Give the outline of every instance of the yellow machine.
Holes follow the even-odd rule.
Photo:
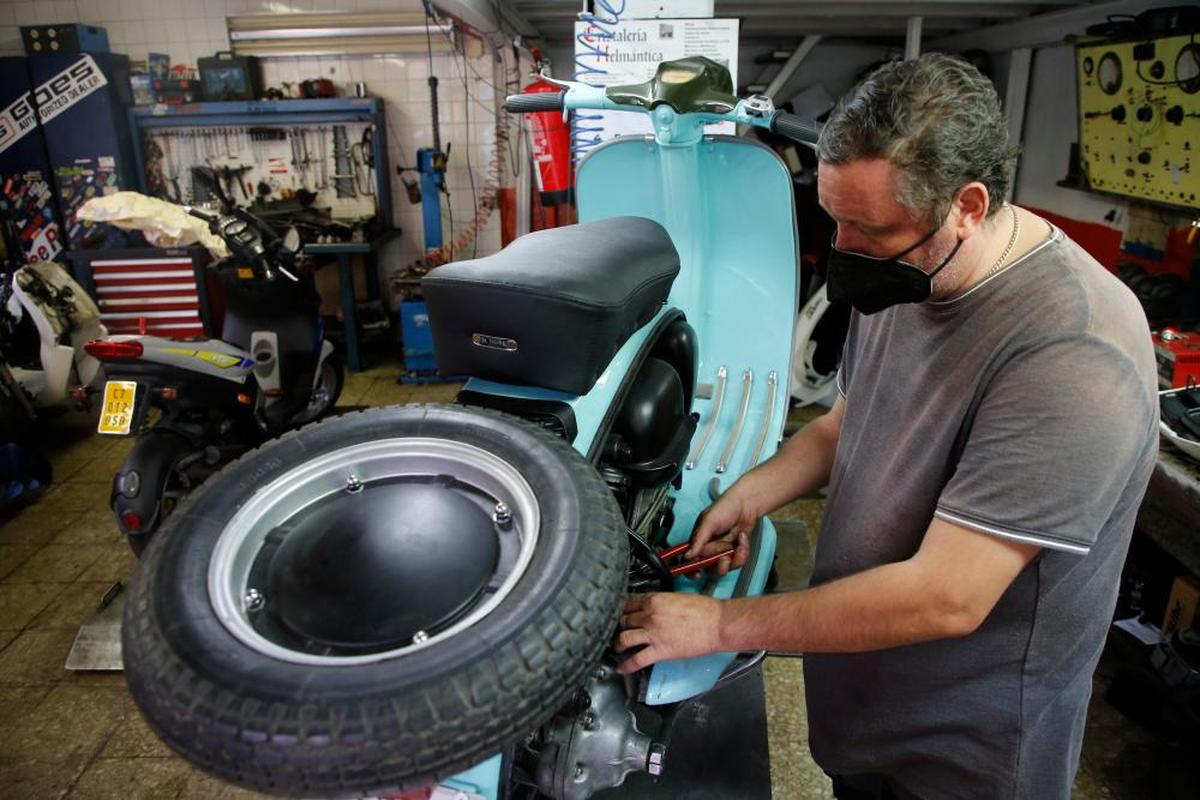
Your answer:
[[[1091,189],[1190,210],[1200,209],[1200,36],[1194,34],[1128,41],[1082,41],[1076,49],[1079,108],[1079,133],[1082,168]]]

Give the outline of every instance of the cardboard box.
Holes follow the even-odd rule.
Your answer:
[[[1165,612],[1162,628],[1163,635],[1165,636],[1176,630],[1185,631],[1200,624],[1200,580],[1192,576],[1179,576],[1174,581]]]

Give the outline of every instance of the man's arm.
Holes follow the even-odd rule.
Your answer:
[[[744,495],[757,517],[763,516],[800,497],[806,496],[829,484],[846,405],[840,394],[829,411],[809,423],[785,442],[774,456],[743,476],[729,491],[738,491]]]
[[[621,621],[616,651],[644,647],[620,665],[620,672],[629,673],[657,662],[722,651],[778,650],[796,652],[862,652],[966,635],[977,629],[1018,574],[1040,552],[1040,548],[1000,538],[934,518],[918,552],[906,561],[883,565],[812,589],[771,596],[720,601],[702,595],[669,593],[633,596]]]
[[[844,402],[840,396],[830,411],[811,422],[789,439],[773,457],[744,475],[699,517],[693,530],[687,558],[719,552],[733,544],[735,551],[732,558],[723,558],[715,568],[721,576],[731,568],[740,567],[749,555],[749,533],[761,517],[797,498],[808,494],[828,484],[841,430]]]

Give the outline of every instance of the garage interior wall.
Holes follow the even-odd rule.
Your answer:
[[[1067,175],[1070,144],[1078,140],[1078,110],[1075,54],[1072,45],[1038,48],[1034,53],[1029,86],[1025,120],[1023,150],[1015,183],[1014,199],[1020,204],[1048,210],[1079,221],[1122,229],[1130,205],[1122,199],[1061,187],[1056,184]]]
[[[83,22],[106,27],[112,51],[143,61],[149,52],[169,53],[173,64],[195,65],[197,59],[229,48],[225,17],[244,14],[376,11],[421,11],[420,0],[58,0],[53,2],[0,0],[0,55],[22,55],[19,26],[55,22]],[[337,57],[270,58],[262,61],[264,86],[320,77],[330,78],[348,96],[353,82],[364,81],[370,94],[385,100],[389,141],[389,158],[392,165],[416,166],[416,149],[433,146],[428,84],[429,56],[419,54]],[[471,191],[471,172],[478,192],[482,190],[494,149],[494,117],[486,110],[494,107],[493,88],[474,78],[471,67],[495,86],[503,87],[490,55],[468,56],[469,99],[463,86],[461,58],[456,54],[435,52],[432,56],[434,74],[439,78],[439,111],[442,146],[452,145],[446,178],[456,230],[471,220],[476,210]],[[396,223],[404,234],[388,246],[380,259],[382,276],[419,258],[423,254],[421,207],[410,203],[402,182],[394,174],[391,180]],[[479,256],[500,249],[499,212],[494,212],[478,238]],[[450,239],[449,215],[443,211],[444,238]],[[464,156],[470,150],[470,174]],[[479,53],[481,48],[467,48],[467,53]]]

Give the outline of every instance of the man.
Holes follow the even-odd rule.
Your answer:
[[[811,750],[841,797],[1067,798],[1077,766],[1093,672],[1105,639],[1131,531],[1157,452],[1156,377],[1146,321],[1133,295],[1081,248],[1035,214],[1005,203],[1014,155],[995,91],[988,80],[964,61],[935,54],[881,67],[843,99],[823,131],[818,149],[820,202],[838,225],[828,275],[829,291],[854,305],[834,407],[786,442],[775,457],[739,479],[696,523],[689,555],[719,551],[736,542],[733,568],[747,557],[747,534],[762,515],[828,484],[828,500],[809,590],[723,602],[684,593],[633,596],[623,616],[616,649],[630,653],[621,671],[713,651],[787,650],[804,653]]]

